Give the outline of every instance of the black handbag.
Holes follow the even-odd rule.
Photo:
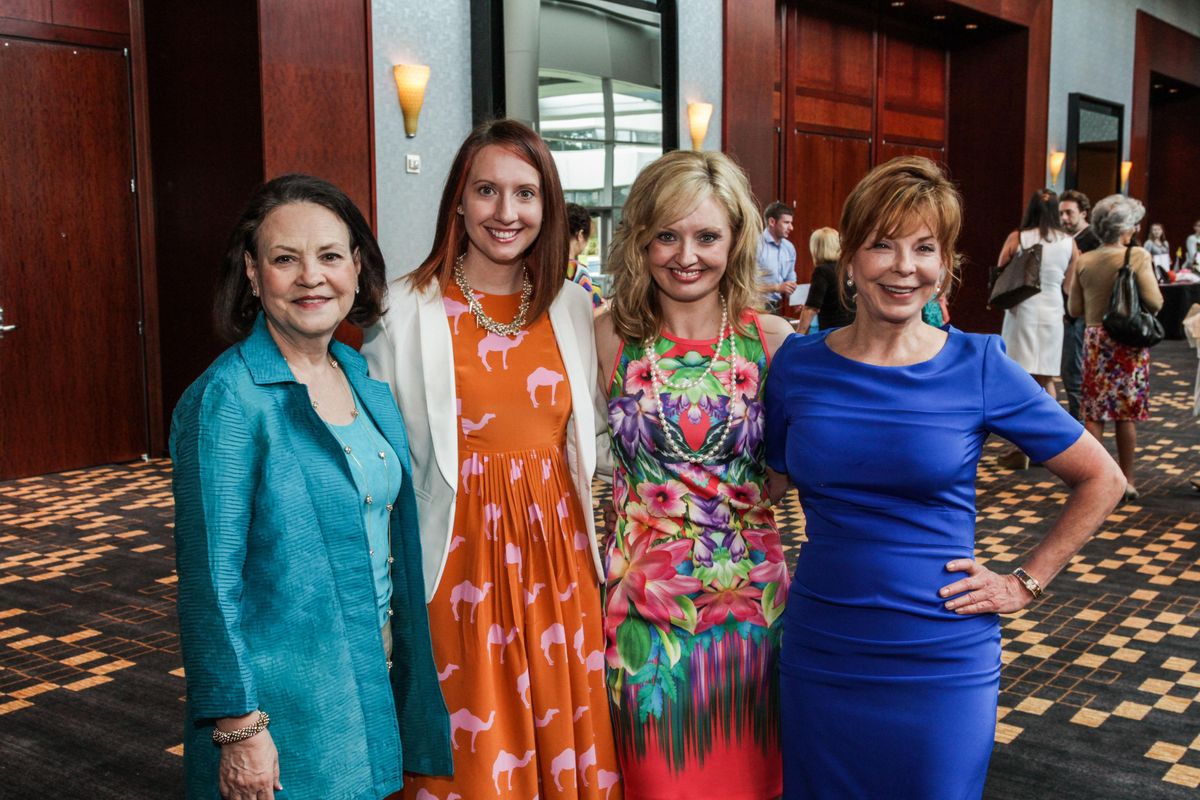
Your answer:
[[[1129,264],[1133,245],[1129,245],[1126,250],[1124,262],[1117,275],[1111,294],[1109,308],[1102,321],[1105,330],[1114,341],[1127,346],[1140,348],[1154,346],[1165,337],[1164,328],[1154,315],[1141,309],[1140,298],[1135,278]]]
[[[1017,252],[1006,264],[993,268],[990,276],[989,307],[1008,310],[1041,292],[1040,278],[1042,255],[1042,246],[1040,242],[1027,249],[1018,248]]]

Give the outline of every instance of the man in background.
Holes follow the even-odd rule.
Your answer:
[[[1064,314],[1064,335],[1061,360],[1061,379],[1068,398],[1069,412],[1077,419],[1082,420],[1081,389],[1083,362],[1083,351],[1084,319]],[[1101,247],[1101,241],[1089,224],[1090,202],[1086,195],[1076,190],[1067,190],[1060,196],[1059,205],[1060,221],[1064,230],[1073,235],[1080,254]]]
[[[766,224],[758,247],[757,258],[760,269],[760,285],[768,312],[777,313],[797,286],[795,269],[796,257],[795,246],[787,239],[793,228],[794,209],[777,201],[770,204],[764,212]]]

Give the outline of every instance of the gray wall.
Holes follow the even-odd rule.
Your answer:
[[[409,272],[428,254],[433,238],[442,187],[457,148],[471,129],[470,37],[469,0],[372,0],[377,196],[379,240],[392,277]],[[406,139],[392,68],[394,63],[422,63],[432,67],[416,138]],[[419,154],[422,162],[420,174],[405,173],[405,156],[409,153]]]
[[[414,269],[428,253],[433,237],[441,190],[456,150],[471,128],[470,17],[469,0],[372,0],[377,193],[379,239],[392,278]],[[687,101],[703,101],[715,104],[705,144],[707,149],[720,149],[723,14],[721,0],[678,0],[680,29],[679,111],[682,146],[689,146],[686,112]],[[424,63],[432,68],[416,139],[406,139],[392,71],[394,63]],[[420,154],[422,162],[420,175],[405,173],[405,154]]]
[[[679,27],[679,115],[680,146],[685,149],[691,146],[687,116],[687,102],[707,102],[713,104],[714,108],[704,146],[709,150],[722,149],[723,36],[724,25],[722,0],[677,0]]]
[[[1124,105],[1123,159],[1128,159],[1133,87],[1133,68],[1137,11],[1141,10],[1200,37],[1200,3],[1196,0],[1055,0],[1053,10],[1047,152],[1066,149],[1067,137],[1068,94],[1077,92]],[[1060,175],[1058,188],[1062,188],[1064,179]]]

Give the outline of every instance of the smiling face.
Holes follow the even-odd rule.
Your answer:
[[[348,227],[336,214],[321,205],[300,201],[279,206],[265,217],[256,235],[257,258],[246,255],[246,275],[258,292],[267,321],[277,333],[292,342],[315,339],[327,340],[352,308],[360,269],[357,250],[352,252]]]
[[[919,320],[922,307],[929,301],[944,274],[944,263],[941,247],[926,223],[922,223],[903,235],[888,237],[873,233],[851,258],[848,274],[855,282],[857,293],[856,303],[859,315],[867,314],[876,320],[898,324]]]
[[[518,262],[533,245],[542,226],[543,208],[540,175],[534,167],[507,149],[493,144],[479,151],[468,173],[460,206],[468,239],[468,261],[477,262],[481,258],[494,264],[512,265]]]
[[[646,251],[652,278],[662,295],[677,302],[694,302],[717,292],[726,268],[732,241],[732,232],[727,211],[709,194],[685,217],[660,227],[654,234]]]

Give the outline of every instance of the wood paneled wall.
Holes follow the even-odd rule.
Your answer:
[[[350,196],[373,225],[375,220],[375,185],[372,80],[369,4],[368,0],[259,0],[255,3],[147,4],[146,13],[155,150],[155,178],[160,198],[157,234],[160,263],[172,265],[161,272],[159,284],[163,348],[163,407],[167,420],[181,394],[226,345],[215,336],[211,322],[213,292],[229,236],[241,210],[255,188],[265,180],[290,172],[307,172],[335,183]],[[344,338],[357,345],[354,328]]]
[[[999,332],[1004,312],[987,309],[987,282],[989,266],[995,264],[1006,235],[1017,226],[1028,194],[1021,179],[1025,157],[1024,131],[1026,124],[1023,99],[1026,84],[1019,78],[1027,58],[1028,32],[1021,29],[973,47],[951,52],[949,138],[952,143],[948,155],[949,170],[963,197],[964,217],[958,247],[961,257],[961,283],[950,295],[952,320],[962,330]],[[996,81],[996,74],[1018,76],[1011,80]],[[996,108],[1010,109],[1012,113],[998,114]]]
[[[774,200],[777,192],[779,171],[777,159],[781,126],[780,115],[780,71],[778,67],[781,49],[777,0],[725,0],[724,17],[724,63],[722,133],[725,151],[745,169],[758,200],[764,206]]]
[[[130,36],[130,8],[128,0],[0,0],[0,17],[28,23],[76,28],[82,30],[99,31]]]
[[[837,225],[845,195],[871,166],[901,155],[922,155],[947,164],[965,199],[965,225],[960,247],[967,259],[966,281],[953,303],[956,324],[975,330],[998,330],[1000,317],[986,310],[986,265],[994,261],[1005,236],[1018,219],[1024,199],[1044,181],[1052,0],[961,0],[947,4],[985,14],[1014,26],[1012,32],[944,45],[935,37],[894,28],[881,29],[872,10],[853,2],[754,1],[753,9],[741,0],[726,0],[725,148],[748,168],[755,192],[764,204],[777,198],[798,204],[794,239],[801,281],[810,274],[807,240],[812,228]],[[784,130],[773,142],[764,120],[770,118]],[[764,55],[769,47],[786,56],[776,66]],[[768,118],[773,100],[782,113]]]
[[[796,208],[793,242],[797,248],[797,277],[802,283],[810,279],[813,265],[807,242],[813,229],[838,226],[845,197],[872,166],[900,155],[919,154],[943,161],[946,147],[946,53],[942,48],[911,41],[883,31],[869,22],[847,21],[842,16],[798,6],[788,7],[785,19],[784,121],[782,199]]]
[[[1176,249],[1183,246],[1188,235],[1193,234],[1193,225],[1200,217],[1200,203],[1196,202],[1197,187],[1200,183],[1200,150],[1197,131],[1200,126],[1200,93],[1179,101],[1152,102],[1150,106],[1150,143],[1149,150],[1150,172],[1145,199],[1148,214],[1142,226],[1142,237],[1147,236],[1151,223],[1161,223],[1164,227],[1174,256]]]
[[[1155,160],[1171,158],[1171,153],[1158,154],[1151,146],[1151,126],[1154,116],[1151,112],[1151,72],[1157,73],[1200,87],[1200,39],[1145,12],[1137,11],[1136,22],[1130,152],[1133,167],[1129,182],[1129,193],[1134,197],[1147,198],[1151,174],[1159,175]],[[1200,175],[1192,174],[1188,192],[1179,197],[1195,197],[1195,187],[1200,180]],[[1177,236],[1175,232],[1168,230],[1168,235]],[[1190,233],[1190,223],[1186,231]]]

